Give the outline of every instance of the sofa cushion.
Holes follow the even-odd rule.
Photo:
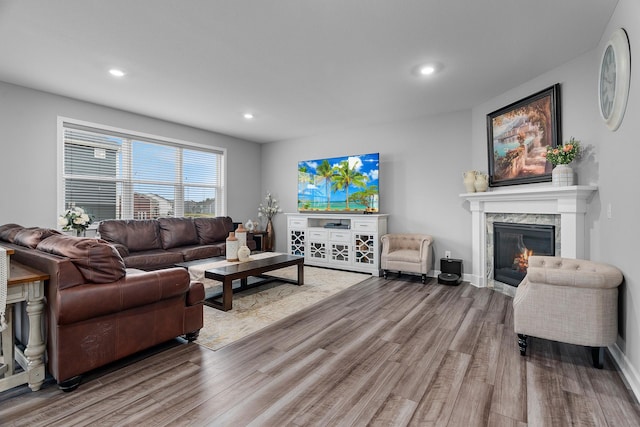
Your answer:
[[[217,217],[215,218],[198,218],[194,219],[200,244],[208,244],[224,242],[228,236],[229,232],[233,231],[233,220],[229,217]]]
[[[183,257],[184,261],[190,261],[200,259],[223,256],[224,253],[219,245],[193,245],[191,246],[187,246],[176,248],[169,249],[168,251],[180,253]],[[226,247],[226,241],[225,244]]]
[[[159,231],[159,225],[157,220],[104,220],[99,225],[98,230],[101,238],[111,243],[118,243],[124,245],[131,252],[144,251],[162,248]]]
[[[195,225],[192,218],[159,218],[158,221],[160,233],[161,241],[163,249],[167,249],[196,244],[198,243],[198,237]]]
[[[126,275],[124,261],[115,248],[107,242],[101,239],[81,238],[58,234],[49,237],[43,240],[37,245],[37,249],[42,251],[69,258],[77,267],[85,279],[91,283],[110,283],[118,280]]]
[[[19,231],[15,234],[13,243],[30,248],[34,249],[43,240],[55,234],[60,235],[61,233],[56,230],[50,229],[48,228],[33,227],[29,228],[24,228]]]
[[[135,268],[147,271],[171,266],[184,261],[182,254],[179,252],[173,252],[160,249],[147,251],[135,252],[124,258],[125,264],[127,268]]]
[[[0,240],[8,242],[13,244],[15,235],[21,230],[25,228],[17,224],[10,223],[12,224],[7,224],[0,226]]]

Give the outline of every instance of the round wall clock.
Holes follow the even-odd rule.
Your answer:
[[[613,131],[617,130],[621,123],[625,112],[628,97],[630,82],[630,67],[631,63],[630,50],[627,34],[623,28],[618,28],[612,35],[610,39],[605,46],[601,59],[598,88],[599,107],[600,113],[608,128]]]

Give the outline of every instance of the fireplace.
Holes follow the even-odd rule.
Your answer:
[[[555,226],[549,225],[494,222],[493,226],[494,242],[494,254],[493,258],[494,280],[517,287],[526,274],[528,263],[528,257],[532,255],[542,255],[555,256]]]
[[[586,215],[588,204],[598,190],[597,186],[584,185],[561,187],[542,184],[540,185],[519,185],[506,188],[496,188],[491,191],[460,194],[460,197],[468,201],[471,214],[471,271],[465,274],[463,279],[478,287],[489,287],[497,289],[508,295],[514,295],[516,287],[508,285],[494,279],[493,248],[493,227],[489,226],[490,218],[496,215],[504,215],[514,220],[497,220],[501,222],[511,222],[527,224],[540,222],[523,220],[531,215],[554,215],[556,228],[556,242],[555,255],[567,258],[589,258],[588,254],[590,235]]]

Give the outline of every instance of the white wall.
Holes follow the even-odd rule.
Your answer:
[[[470,245],[471,223],[467,212],[462,207],[463,203],[458,195],[464,192],[461,173],[471,165],[471,154],[468,148],[471,136],[470,111],[464,111],[406,121],[342,131],[325,135],[272,143],[264,145],[262,151],[262,191],[272,191],[279,200],[284,212],[297,212],[297,166],[299,161],[318,158],[380,152],[380,212],[389,214],[388,232],[423,232],[434,236],[434,259],[439,260],[446,250],[451,250],[453,257],[463,259],[465,263],[471,262],[471,249]],[[286,251],[286,217],[278,214],[273,221],[276,232],[276,248],[280,251]]]
[[[57,211],[56,190],[57,176],[56,162],[57,154],[57,117],[61,116],[171,138],[219,147],[226,148],[228,176],[227,189],[227,214],[235,220],[245,220],[251,217],[255,218],[260,197],[260,145],[256,143],[101,106],[22,87],[0,82],[0,171],[1,195],[0,224],[13,222],[26,226],[41,226],[56,227]]]
[[[472,164],[474,168],[486,168],[487,162],[486,137],[486,115],[499,108],[559,82],[561,86],[562,139],[566,142],[572,135],[581,141],[586,149],[584,157],[571,165],[577,173],[578,185],[594,184],[598,186],[598,192],[588,206],[587,225],[590,240],[586,258],[615,265],[622,270],[626,280],[620,288],[620,336],[613,353],[638,396],[640,392],[640,265],[637,257],[640,240],[640,225],[638,219],[640,211],[640,193],[636,178],[640,157],[640,120],[640,69],[637,65],[640,54],[640,3],[635,0],[620,0],[598,47],[567,63],[523,85],[513,89],[472,109]],[[631,90],[624,120],[620,128],[615,132],[609,131],[598,114],[597,82],[601,55],[605,44],[614,30],[623,26],[629,34],[632,60]],[[610,203],[613,217],[607,218],[607,208]]]

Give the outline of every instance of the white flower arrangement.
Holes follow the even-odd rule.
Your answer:
[[[67,210],[61,215],[58,218],[58,225],[62,227],[63,230],[67,231],[72,230],[81,231],[85,231],[89,226],[92,222],[92,218],[80,207],[74,207]]]
[[[268,192],[265,198],[265,204],[261,203],[258,208],[258,217],[265,217],[270,220],[278,213],[283,211],[279,207],[276,199]]]

